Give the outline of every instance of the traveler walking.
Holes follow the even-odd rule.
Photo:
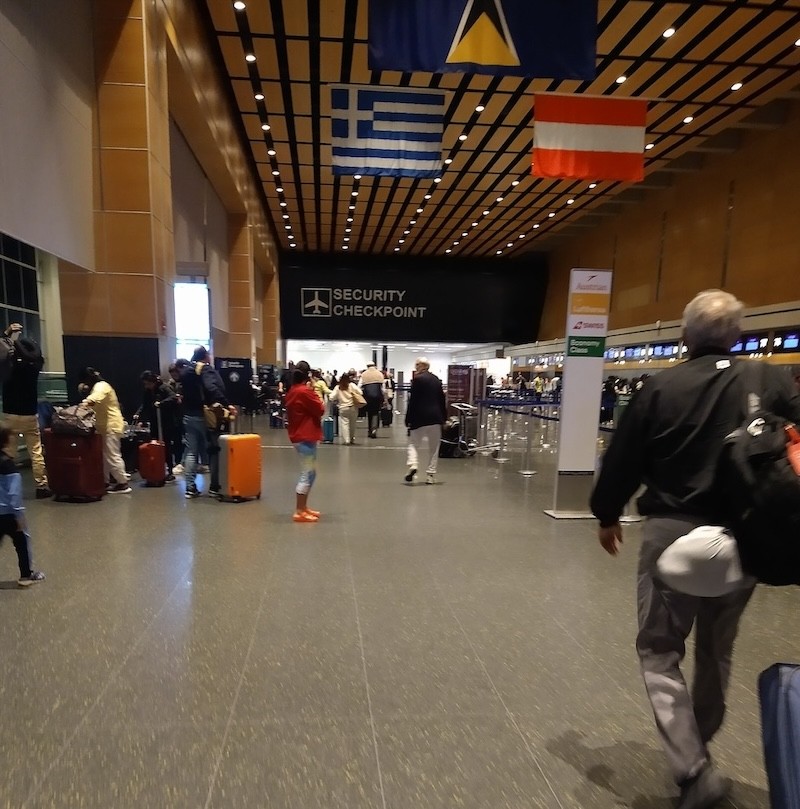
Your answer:
[[[286,397],[287,428],[290,440],[294,445],[300,460],[301,471],[296,487],[296,506],[293,518],[293,522],[313,523],[319,520],[320,512],[308,509],[308,497],[316,477],[316,462],[318,445],[322,438],[321,420],[324,412],[324,405],[314,389],[310,380],[308,364],[302,361],[296,364],[292,379],[292,383]]]
[[[23,327],[18,323],[11,323],[5,331],[5,335],[12,341],[13,349],[11,372],[2,389],[3,412],[6,426],[16,434],[24,437],[31,462],[33,475],[36,486],[35,497],[39,499],[52,497],[52,493],[49,488],[38,420],[38,378],[44,362],[39,346],[32,340],[22,335]]]
[[[79,382],[88,387],[89,391],[82,403],[93,408],[96,415],[96,430],[103,438],[103,455],[104,477],[109,480],[107,493],[130,493],[131,491],[120,450],[121,438],[124,432],[124,422],[117,395],[112,386],[104,380],[99,371],[87,366],[79,372]]]
[[[439,446],[441,441],[442,426],[447,417],[446,402],[441,382],[438,377],[429,372],[430,362],[422,356],[415,363],[416,372],[411,382],[409,398],[406,412],[405,423],[409,431],[409,440],[407,454],[407,471],[405,482],[412,482],[418,470],[419,455],[424,440],[428,441],[429,458],[426,469],[426,484],[434,484],[437,468]]]
[[[384,376],[376,367],[374,362],[368,362],[367,367],[361,376],[360,387],[366,403],[368,426],[368,437],[376,440],[380,414],[385,401]]]
[[[32,563],[30,541],[22,498],[22,478],[15,465],[17,433],[6,425],[0,425],[0,543],[5,536],[11,536],[18,558],[20,575],[17,581],[18,586],[25,587],[46,580],[43,572],[32,569]]]
[[[343,373],[336,387],[331,391],[330,400],[332,407],[338,407],[338,417],[339,429],[342,445],[355,444],[355,432],[358,414],[358,404],[356,400],[356,395],[362,397],[361,389],[353,382],[349,373]]]
[[[685,308],[683,319],[684,340],[689,349],[689,360],[648,379],[629,404],[604,459],[590,506],[600,521],[599,541],[610,555],[617,555],[623,538],[619,520],[626,502],[643,482],[647,489],[638,501],[639,512],[646,517],[638,567],[638,633],[636,645],[646,689],[674,779],[681,788],[680,809],[700,809],[711,806],[726,795],[729,783],[712,766],[708,746],[722,724],[733,649],[740,618],[753,592],[752,583],[720,597],[698,598],[669,589],[657,576],[656,562],[668,545],[701,525],[725,525],[728,518],[725,495],[715,490],[715,470],[725,437],[745,419],[748,389],[743,362],[731,358],[730,349],[740,335],[742,303],[722,290],[707,290],[697,295]],[[761,397],[764,408],[794,421],[800,420],[800,395],[778,369],[765,364]],[[691,695],[679,667],[685,653],[685,643],[694,623],[696,664]]]

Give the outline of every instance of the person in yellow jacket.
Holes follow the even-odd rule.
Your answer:
[[[89,392],[82,403],[93,408],[96,415],[96,430],[103,438],[103,456],[104,474],[107,479],[110,474],[111,481],[107,489],[107,493],[130,493],[131,491],[120,450],[121,438],[124,432],[124,422],[117,395],[111,385],[103,379],[99,371],[90,367],[81,370],[78,381],[89,388]]]
[[[312,388],[323,403],[323,404],[327,404],[327,397],[330,395],[331,391],[323,377],[320,369],[312,369],[310,382]]]

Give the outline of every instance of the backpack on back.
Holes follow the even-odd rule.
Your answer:
[[[754,392],[763,390],[763,369],[753,366],[753,373],[745,367],[745,377],[749,388],[747,414],[742,426],[726,437],[717,475],[719,490],[731,519],[731,527],[737,542],[743,569],[763,583],[774,585],[800,584],[800,433],[784,419],[762,408],[760,395]]]

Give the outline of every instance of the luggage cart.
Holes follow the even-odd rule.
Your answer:
[[[443,432],[442,442],[442,457],[472,457],[479,450],[477,437],[478,433],[478,407],[466,403],[451,403],[450,407],[456,412],[458,421],[458,433],[450,438],[446,438],[447,431]]]

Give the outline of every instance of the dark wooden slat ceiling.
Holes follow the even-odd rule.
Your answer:
[[[630,184],[601,182],[591,189],[587,182],[536,179],[530,175],[533,123],[532,104],[534,92],[551,91],[649,98],[646,170],[648,178],[691,152],[712,150],[723,132],[735,126],[770,126],[771,117],[758,121],[758,109],[799,95],[800,37],[800,0],[715,0],[672,2],[657,0],[599,0],[597,77],[592,82],[527,79],[481,75],[377,72],[367,68],[367,0],[247,0],[244,10],[234,10],[233,0],[206,0],[208,15],[257,169],[263,182],[268,211],[282,248],[301,251],[480,257],[507,257],[547,246],[548,238],[585,217],[630,188]],[[441,181],[384,178],[337,178],[331,172],[329,83],[342,83],[441,88],[448,90],[443,156],[453,161],[442,168]],[[673,37],[663,37],[668,28],[677,29]]]

